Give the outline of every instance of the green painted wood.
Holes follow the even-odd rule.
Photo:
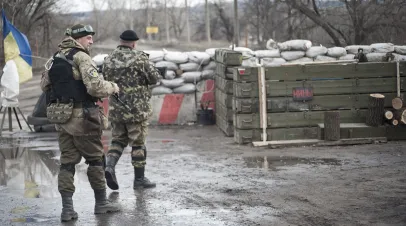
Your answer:
[[[292,89],[296,87],[312,87],[313,89],[314,96],[346,94],[359,94],[382,93],[387,93],[396,92],[396,77],[392,78],[380,78],[358,79],[331,80],[317,81],[306,81],[302,82],[298,81],[278,82],[270,81],[266,81],[266,91],[268,97],[273,97],[292,96]],[[258,97],[258,83],[254,82],[250,83],[241,83],[235,82],[233,85],[233,93],[235,97],[242,98]],[[401,92],[405,91],[405,87],[406,77],[401,77]]]
[[[215,52],[215,61],[227,65],[241,65],[243,57],[241,52],[225,49],[216,49]]]
[[[223,78],[219,76],[215,76],[215,82],[216,88],[220,89],[222,91],[227,94],[233,94],[233,83],[235,83],[231,80],[228,80]]]
[[[227,136],[230,137],[234,135],[234,128],[233,123],[228,122],[222,117],[216,114],[216,124],[219,129]]]
[[[218,89],[216,89],[215,92],[215,96],[216,102],[218,102],[224,106],[228,108],[232,108],[232,101],[233,95],[231,94],[227,94],[222,91]]]
[[[217,102],[216,103],[216,114],[220,116],[228,122],[233,122],[233,116],[234,112],[233,112],[232,108],[228,108],[221,104]]]
[[[340,126],[340,138],[343,139],[358,138],[379,137],[386,137],[386,128],[385,126],[373,127],[368,126],[364,123],[341,123]],[[319,135],[318,139],[323,140],[324,140],[324,124],[319,124]]]
[[[307,139],[317,139],[318,135],[318,127],[301,127],[297,128],[281,128],[267,129],[267,141],[276,140],[284,140]],[[239,144],[245,144],[250,143],[256,141],[261,141],[262,129],[249,129],[247,130],[234,128],[234,141]]]

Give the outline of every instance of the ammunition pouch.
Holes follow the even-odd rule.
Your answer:
[[[58,124],[63,124],[69,121],[69,120],[72,116],[73,110],[73,106],[74,106],[73,102],[67,103],[62,103],[56,102],[58,103],[51,103],[46,107],[47,118],[51,123]]]

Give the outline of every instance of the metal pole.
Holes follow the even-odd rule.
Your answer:
[[[239,26],[238,9],[238,0],[234,0],[234,34],[235,44],[238,48],[239,44]]]

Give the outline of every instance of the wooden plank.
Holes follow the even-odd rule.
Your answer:
[[[266,141],[267,139],[267,127],[268,121],[267,123],[266,97],[265,78],[264,68],[260,68],[262,69],[258,70],[258,77],[259,95],[260,115],[260,125],[263,131],[262,134],[262,141]]]
[[[402,125],[398,125],[400,126],[386,126],[386,137],[391,141],[402,140],[406,140],[406,126]]]
[[[305,146],[314,145],[320,142],[319,140],[315,139],[302,139],[298,140],[290,140],[270,141],[260,141],[252,142],[255,147],[263,146],[267,146],[270,148],[290,147],[298,147]]]
[[[234,112],[233,112],[232,108],[228,108],[221,104],[222,103],[216,102],[216,113],[228,122],[233,122],[233,116]]]
[[[223,78],[219,76],[215,76],[215,82],[216,88],[220,89],[222,91],[227,94],[233,94],[233,83],[235,83],[231,80],[228,80]]]
[[[295,102],[292,97],[272,97],[267,99],[267,112],[280,112],[291,111],[289,112],[300,111],[339,110],[350,109],[368,109],[368,94],[360,94],[358,95],[337,95],[315,96],[314,95],[313,100],[304,102]],[[259,104],[257,98],[233,98],[233,110],[237,113],[259,113]],[[396,93],[382,93],[385,97],[385,107],[390,108],[392,104],[392,100],[396,95]]]
[[[215,94],[216,102],[222,103],[221,104],[228,108],[232,108],[232,101],[233,95],[227,94],[218,89],[215,90]]]
[[[279,148],[293,147],[310,146],[335,146],[354,145],[365,144],[382,143],[386,143],[388,138],[384,137],[373,137],[371,138],[361,138],[347,139],[343,139],[335,141],[326,141],[310,139],[298,140],[291,140],[273,141],[269,141],[268,143],[268,147],[272,149]]]
[[[298,128],[281,128],[267,129],[267,141],[274,140],[284,140],[307,139],[318,139],[318,127],[300,127]],[[252,129],[246,130],[234,128],[234,141],[239,144],[244,144],[251,143],[257,141],[261,141],[261,137],[262,131],[261,129]]]
[[[392,62],[370,62],[368,63],[356,64],[352,63],[344,64],[337,64],[315,65],[288,65],[277,67],[270,67],[266,68],[266,80],[282,80],[289,81],[304,80],[308,80],[324,78],[369,78],[388,77],[392,77],[396,76],[396,63]]]
[[[234,128],[233,123],[228,122],[222,117],[216,114],[216,124],[217,126],[226,136],[231,137],[234,135]]]
[[[385,137],[386,135],[386,126],[374,127],[367,126],[365,123],[340,123],[340,138],[343,139],[357,138],[374,137]],[[318,139],[323,140],[324,140],[324,123],[318,124],[319,128],[319,135]]]
[[[268,126],[271,128],[294,127],[317,126],[318,123],[322,123],[324,119],[324,111],[310,111],[308,112],[296,112],[274,113],[268,113],[267,116]],[[255,113],[251,114],[234,114],[234,124],[236,128],[241,129],[253,129],[260,128],[259,114]],[[365,122],[365,117],[367,110],[362,109],[360,110],[338,110],[340,113],[341,122],[346,123],[361,123]]]
[[[314,96],[332,95],[353,94],[387,93],[396,92],[396,77],[391,78],[382,78],[360,79],[329,80],[317,81],[307,81],[303,82],[297,81],[282,82],[268,81],[266,83],[266,92],[268,97],[281,97],[292,96],[292,89],[298,87],[312,87]],[[235,82],[233,85],[233,93],[235,97],[242,98],[258,97],[258,84],[254,82],[250,83],[241,83]],[[406,84],[406,77],[401,77],[401,91],[404,92],[404,84]]]

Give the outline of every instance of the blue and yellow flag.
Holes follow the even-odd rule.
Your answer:
[[[19,83],[26,82],[32,78],[32,54],[30,46],[27,37],[11,24],[7,19],[4,10],[2,10],[3,29],[4,47],[5,62],[10,60],[14,60],[15,64],[16,64],[19,76]]]

